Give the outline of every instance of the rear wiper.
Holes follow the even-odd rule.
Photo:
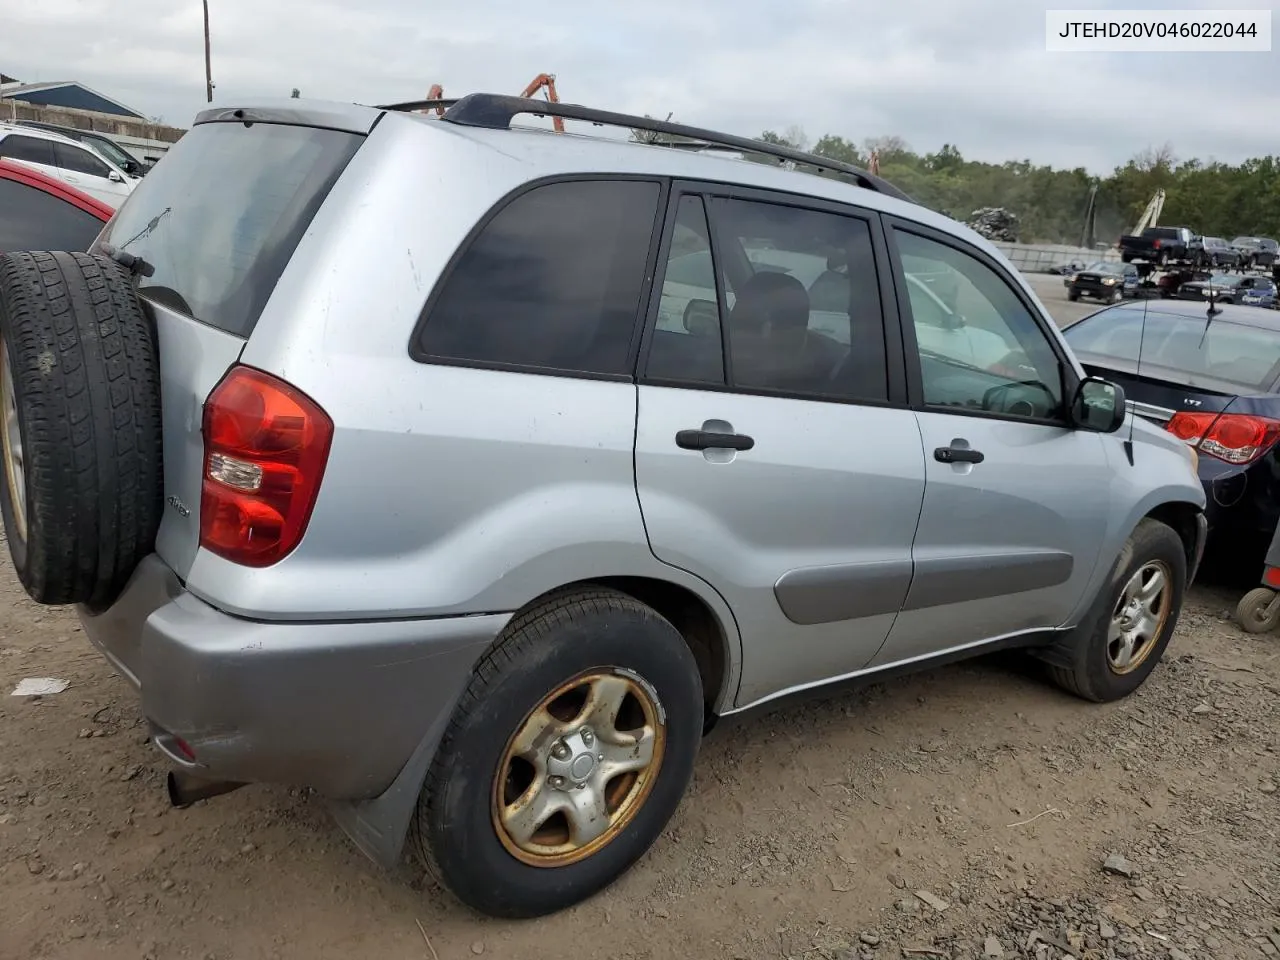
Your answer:
[[[107,256],[135,275],[150,277],[154,274],[154,266],[144,259],[124,252],[124,248],[149,235],[154,231],[164,217],[170,213],[172,208],[167,206],[147,223],[140,231],[117,248],[113,244],[105,243],[100,245],[101,251]]]
[[[154,273],[154,266],[141,257],[130,254],[107,243],[102,243],[99,248],[104,255],[108,257],[134,275],[139,275],[150,278]]]

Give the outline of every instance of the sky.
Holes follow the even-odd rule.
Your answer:
[[[424,97],[432,82],[441,82],[448,97],[476,91],[517,93],[539,72],[555,73],[560,99],[612,110],[652,115],[749,136],[799,126],[812,142],[826,132],[856,141],[896,134],[922,154],[951,142],[968,158],[990,161],[1021,160],[1106,173],[1147,148],[1171,144],[1177,157],[1233,161],[1280,152],[1273,130],[1280,113],[1280,53],[1048,53],[1045,48],[1045,9],[1074,6],[1069,0],[1049,4],[1023,0],[654,0],[590,4],[573,0],[489,0],[464,5],[388,0],[299,0],[209,0],[215,105],[287,95],[296,86],[303,96],[377,104]],[[74,79],[171,125],[185,127],[205,104],[202,14],[198,0],[13,0],[0,19],[0,71],[26,82]],[[1089,9],[1267,9],[1260,0],[1199,0],[1191,3],[1093,2]]]

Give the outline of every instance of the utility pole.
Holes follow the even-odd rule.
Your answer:
[[[210,37],[208,0],[202,0],[203,6],[204,32],[204,48],[206,79],[207,101],[211,103],[213,99],[213,84],[211,76]]]
[[[1096,179],[1091,186],[1085,214],[1080,246],[1092,250],[1096,243],[1096,196],[1099,186]]]

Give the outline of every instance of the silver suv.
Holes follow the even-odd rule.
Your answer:
[[[180,806],[253,781],[313,787],[364,852],[391,866],[407,841],[460,900],[491,915],[534,916],[572,905],[615,879],[644,854],[678,806],[711,721],[806,688],[1018,646],[1033,649],[1057,684],[1096,702],[1125,696],[1144,682],[1165,649],[1204,542],[1203,495],[1186,443],[1127,413],[1120,387],[1086,376],[1028,286],[987,241],[860,170],[779,147],[583,107],[477,94],[449,104],[442,120],[424,103],[382,108],[297,101],[208,111],[139,185],[88,253],[17,253],[0,262],[5,527],[17,573],[35,601],[78,604],[87,636],[137,690]],[[512,126],[530,112],[678,137],[655,145]],[[751,149],[770,164],[722,154]]]

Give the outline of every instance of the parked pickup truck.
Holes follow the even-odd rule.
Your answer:
[[[1148,227],[1139,235],[1127,235],[1120,238],[1119,244],[1123,262],[1130,262],[1137,260],[1159,263],[1186,259],[1192,246],[1195,235],[1193,231],[1185,227],[1157,227]]]

